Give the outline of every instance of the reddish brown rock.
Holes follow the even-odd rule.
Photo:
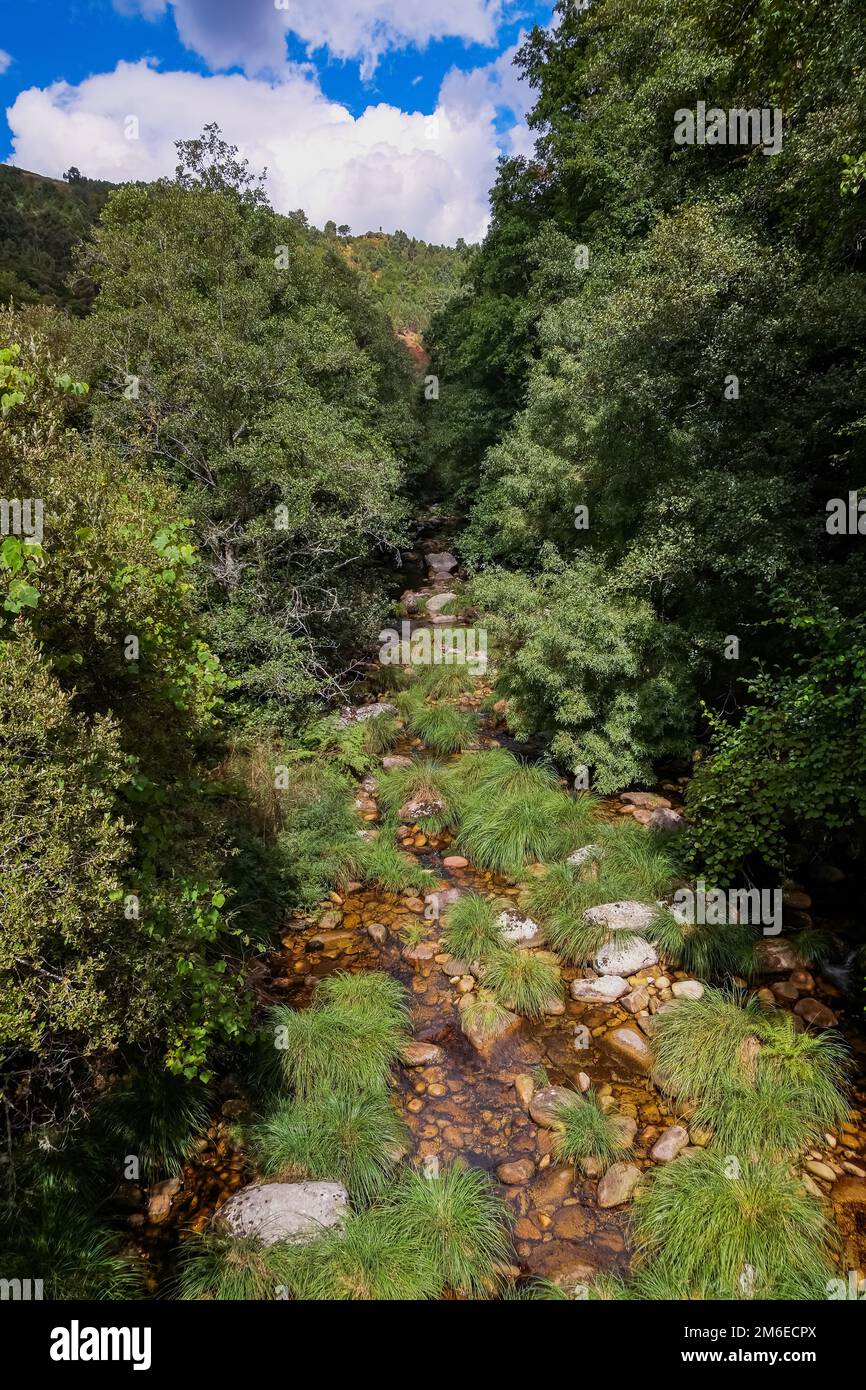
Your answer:
[[[794,1012],[808,1023],[816,1027],[824,1028],[837,1026],[838,1021],[837,1016],[826,1006],[816,999],[811,997],[805,997],[795,1005]]]
[[[497,1165],[496,1174],[499,1181],[508,1186],[521,1186],[531,1181],[535,1173],[535,1165],[532,1159],[526,1157],[507,1161]]]

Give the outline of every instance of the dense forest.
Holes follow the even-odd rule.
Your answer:
[[[71,169],[63,182],[0,168],[0,1072],[3,1142],[0,1278],[43,1281],[48,1299],[539,1300],[822,1299],[863,1296],[866,1189],[866,930],[866,652],[863,487],[866,432],[866,31],[857,1],[559,0],[556,25],[529,33],[515,62],[532,95],[533,154],[500,159],[484,243],[450,248],[275,212],[261,177],[216,125],[178,134],[175,177],[108,185]]]

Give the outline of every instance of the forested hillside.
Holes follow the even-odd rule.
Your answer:
[[[48,1299],[226,1301],[818,1301],[864,1297],[866,1180],[866,934],[866,656],[863,488],[866,425],[866,33],[857,1],[560,0],[553,25],[525,35],[516,62],[533,96],[534,153],[500,160],[485,241],[451,248],[275,211],[260,175],[215,123],[178,135],[174,176],[110,185],[0,170],[0,1274],[4,1290],[36,1278]]]

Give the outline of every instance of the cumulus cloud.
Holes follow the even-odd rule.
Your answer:
[[[247,73],[278,72],[286,65],[286,32],[294,33],[311,51],[324,47],[337,59],[360,59],[365,77],[370,75],[384,52],[412,45],[422,47],[433,38],[454,37],[484,45],[494,45],[505,0],[394,0],[242,0],[113,0],[120,13],[138,12],[151,20],[163,15],[171,4],[180,40],[215,70],[241,66]]]
[[[0,49],[0,76],[7,71],[13,60],[10,54],[4,50]]]
[[[91,76],[77,85],[62,82],[21,92],[6,114],[13,134],[13,161],[22,167],[57,176],[73,163],[89,176],[115,180],[148,180],[173,173],[176,161],[174,140],[197,135],[205,123],[217,121],[226,139],[238,145],[255,170],[267,166],[270,201],[280,212],[302,207],[319,227],[329,218],[359,231],[399,228],[430,241],[479,240],[488,218],[488,198],[503,137],[497,135],[497,120],[503,106],[521,115],[523,96],[512,83],[507,54],[474,74],[448,73],[434,114],[407,113],[385,103],[370,106],[358,117],[324,96],[311,67],[287,66],[278,82],[236,74],[208,76],[187,72],[163,72],[150,62],[119,63],[112,72]],[[519,147],[521,127],[504,139],[509,150]],[[136,130],[128,117],[137,117],[137,138],[126,138]]]

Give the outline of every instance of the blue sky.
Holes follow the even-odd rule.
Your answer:
[[[73,0],[46,8],[43,0],[1,0],[0,153],[6,161],[56,176],[74,162],[86,175],[113,179],[155,177],[173,169],[173,140],[195,134],[206,121],[215,119],[255,165],[267,164],[275,207],[305,207],[313,221],[348,221],[358,231],[383,224],[440,241],[481,234],[498,153],[526,153],[532,147],[524,117],[531,95],[517,79],[510,60],[522,32],[550,20],[552,3],[514,0]],[[136,117],[136,134],[129,138],[129,116]]]

